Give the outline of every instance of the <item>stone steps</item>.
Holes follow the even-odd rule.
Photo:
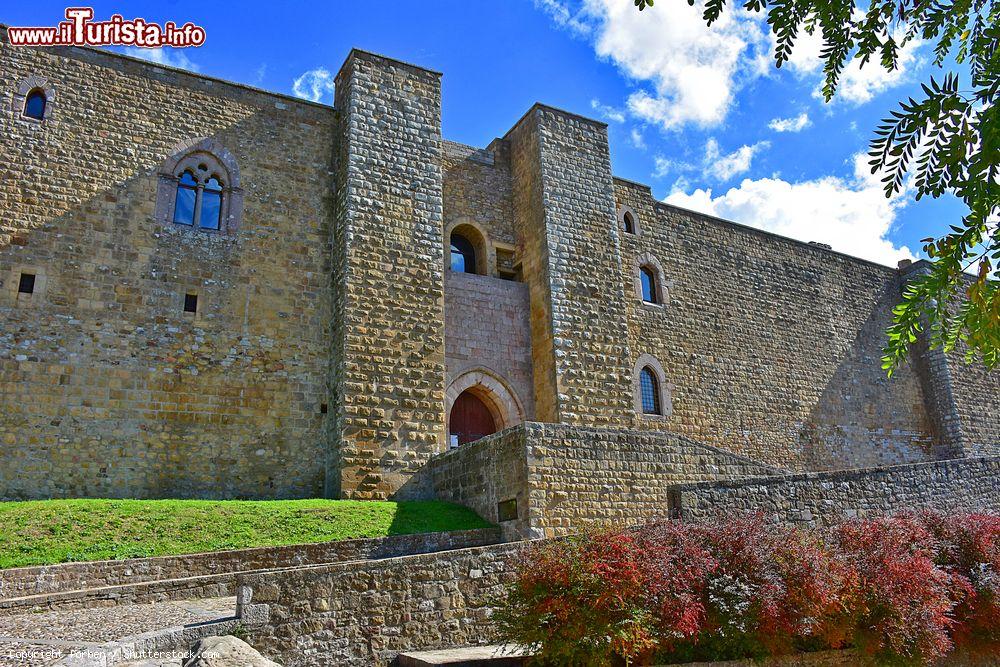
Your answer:
[[[485,646],[463,647],[448,649],[406,652],[398,655],[395,664],[400,667],[522,667],[533,654],[526,649],[501,645],[487,645]]]

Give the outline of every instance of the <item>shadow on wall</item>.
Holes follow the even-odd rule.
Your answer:
[[[122,497],[297,497],[322,495],[325,443],[320,401],[326,402],[331,312],[329,257],[332,128],[319,111],[296,112],[285,122],[231,98],[242,92],[190,96],[219,106],[220,113],[191,114],[179,104],[149,104],[145,145],[128,135],[128,151],[113,139],[89,142],[89,135],[118,131],[126,116],[108,108],[73,109],[78,96],[63,90],[58,119],[47,127],[6,132],[5,147],[33,176],[18,179],[16,231],[0,235],[0,278],[5,282],[0,314],[4,323],[0,341],[0,442],[6,443],[0,463],[0,498],[91,496]],[[158,167],[174,146],[198,136],[212,137],[238,155],[246,194],[246,213],[236,235],[210,234],[153,219]],[[45,292],[20,301],[6,283],[26,265],[41,267],[46,277]],[[277,156],[302,148],[316,168],[273,169]],[[307,123],[316,128],[311,149],[295,137]],[[198,294],[197,312],[185,312],[185,295]],[[76,186],[70,198],[64,194],[70,182]],[[131,72],[132,63],[111,65]],[[164,97],[177,96],[170,85]]]
[[[926,406],[920,368],[922,360],[916,356],[890,379],[880,367],[885,330],[891,321],[891,310],[898,303],[901,293],[900,278],[887,282],[871,313],[844,354],[800,433],[800,443],[808,470],[834,470],[910,463],[955,457],[953,453],[943,451]],[[836,326],[836,318],[830,318],[829,326]],[[817,331],[817,337],[826,333]]]

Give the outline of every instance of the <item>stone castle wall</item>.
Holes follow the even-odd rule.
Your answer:
[[[243,572],[360,560],[376,559],[481,546],[498,542],[501,534],[495,527],[473,530],[389,536],[382,538],[343,540],[319,543],[264,547],[173,556],[62,563],[53,565],[0,569],[0,609],[9,612],[19,600],[23,608],[73,606],[71,592],[112,587],[125,587],[154,581],[146,602],[166,598],[173,584],[182,591],[188,591],[186,579],[219,575],[217,595],[234,595],[236,575]],[[94,594],[115,601],[115,596],[106,590]],[[114,592],[125,604],[126,596],[119,590]]]
[[[327,388],[331,309],[329,245],[333,110],[92,50],[49,50],[11,47],[0,29],[0,321],[0,498],[62,496],[283,497],[321,494],[325,443],[323,405],[331,402]],[[240,228],[231,234],[204,233],[155,220],[158,168],[180,145],[205,136],[232,152],[242,176],[244,209]],[[42,124],[22,118],[11,97],[30,76],[44,80],[52,93],[50,115]],[[35,273],[35,294],[17,294],[21,272]],[[198,294],[198,313],[182,312],[186,292]]]
[[[638,234],[622,234],[622,283],[633,285],[641,258],[653,257],[662,267],[666,298],[662,305],[644,304],[632,289],[627,300],[629,341],[633,356],[648,353],[660,362],[672,386],[672,415],[663,423],[637,418],[636,428],[664,428],[771,464],[798,469],[825,469],[897,464],[953,456],[957,454],[942,445],[925,407],[925,389],[913,361],[888,380],[879,366],[884,333],[900,295],[901,278],[896,270],[656,202],[646,187],[618,179],[615,186],[618,202],[636,211]]]
[[[504,587],[513,577],[512,560],[524,546],[520,544],[504,544],[435,554],[278,571],[240,577],[237,612],[246,633],[246,641],[283,666],[296,667],[328,665],[334,656],[338,665],[363,667],[390,665],[399,652],[490,643],[496,631],[489,618],[502,598]]]
[[[610,430],[604,440],[623,430],[680,435],[784,469],[808,470],[896,464],[996,452],[1000,442],[1000,379],[974,366],[920,352],[889,381],[879,367],[881,337],[905,276],[888,268],[659,203],[646,187],[612,177],[606,125],[537,103],[505,136],[480,149],[441,140],[440,74],[380,56],[353,50],[337,77],[336,110],[89,49],[15,49],[0,38],[1,141],[8,157],[0,166],[0,313],[5,325],[0,335],[0,497],[88,496],[281,497],[321,495],[375,498],[427,495],[425,463],[446,450],[449,383],[468,369],[483,366],[516,397],[519,418]],[[157,170],[180,148],[202,137],[227,150],[242,175],[243,216],[237,229],[210,235],[159,220]],[[454,275],[447,270],[447,232],[462,224],[483,236],[484,276]],[[667,414],[653,418],[636,413],[633,378],[644,354],[664,367]],[[19,88],[39,80],[51,91],[51,116],[41,124],[22,118],[15,104]],[[664,304],[644,305],[634,289],[639,264],[649,260],[661,270]],[[637,234],[622,231],[615,211],[625,205],[636,214]],[[18,279],[25,272],[36,275],[35,294],[17,294]],[[198,312],[182,312],[188,293],[198,294]]]
[[[946,511],[982,512],[1000,512],[1000,456],[950,460],[868,469],[808,473],[746,480],[720,481],[678,486],[674,509],[686,520],[703,520],[738,512],[758,512],[777,522],[830,525],[848,518],[871,516],[924,508]]]

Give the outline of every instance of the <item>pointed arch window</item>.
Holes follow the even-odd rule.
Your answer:
[[[640,373],[640,387],[642,410],[643,414],[652,415],[661,415],[661,401],[659,393],[658,380],[655,373],[651,368],[647,366],[642,369]]]
[[[672,413],[672,399],[673,385],[667,382],[663,368],[656,358],[648,354],[642,354],[636,362],[633,373],[634,407],[637,417],[661,420],[669,418]]]
[[[640,276],[642,300],[647,303],[657,303],[657,290],[656,277],[654,271],[650,267],[644,266],[640,268]]]

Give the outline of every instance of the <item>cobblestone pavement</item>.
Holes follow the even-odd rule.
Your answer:
[[[83,648],[156,630],[231,617],[235,611],[235,597],[178,601],[20,614],[0,617],[0,667],[31,667],[49,665],[66,655]]]

